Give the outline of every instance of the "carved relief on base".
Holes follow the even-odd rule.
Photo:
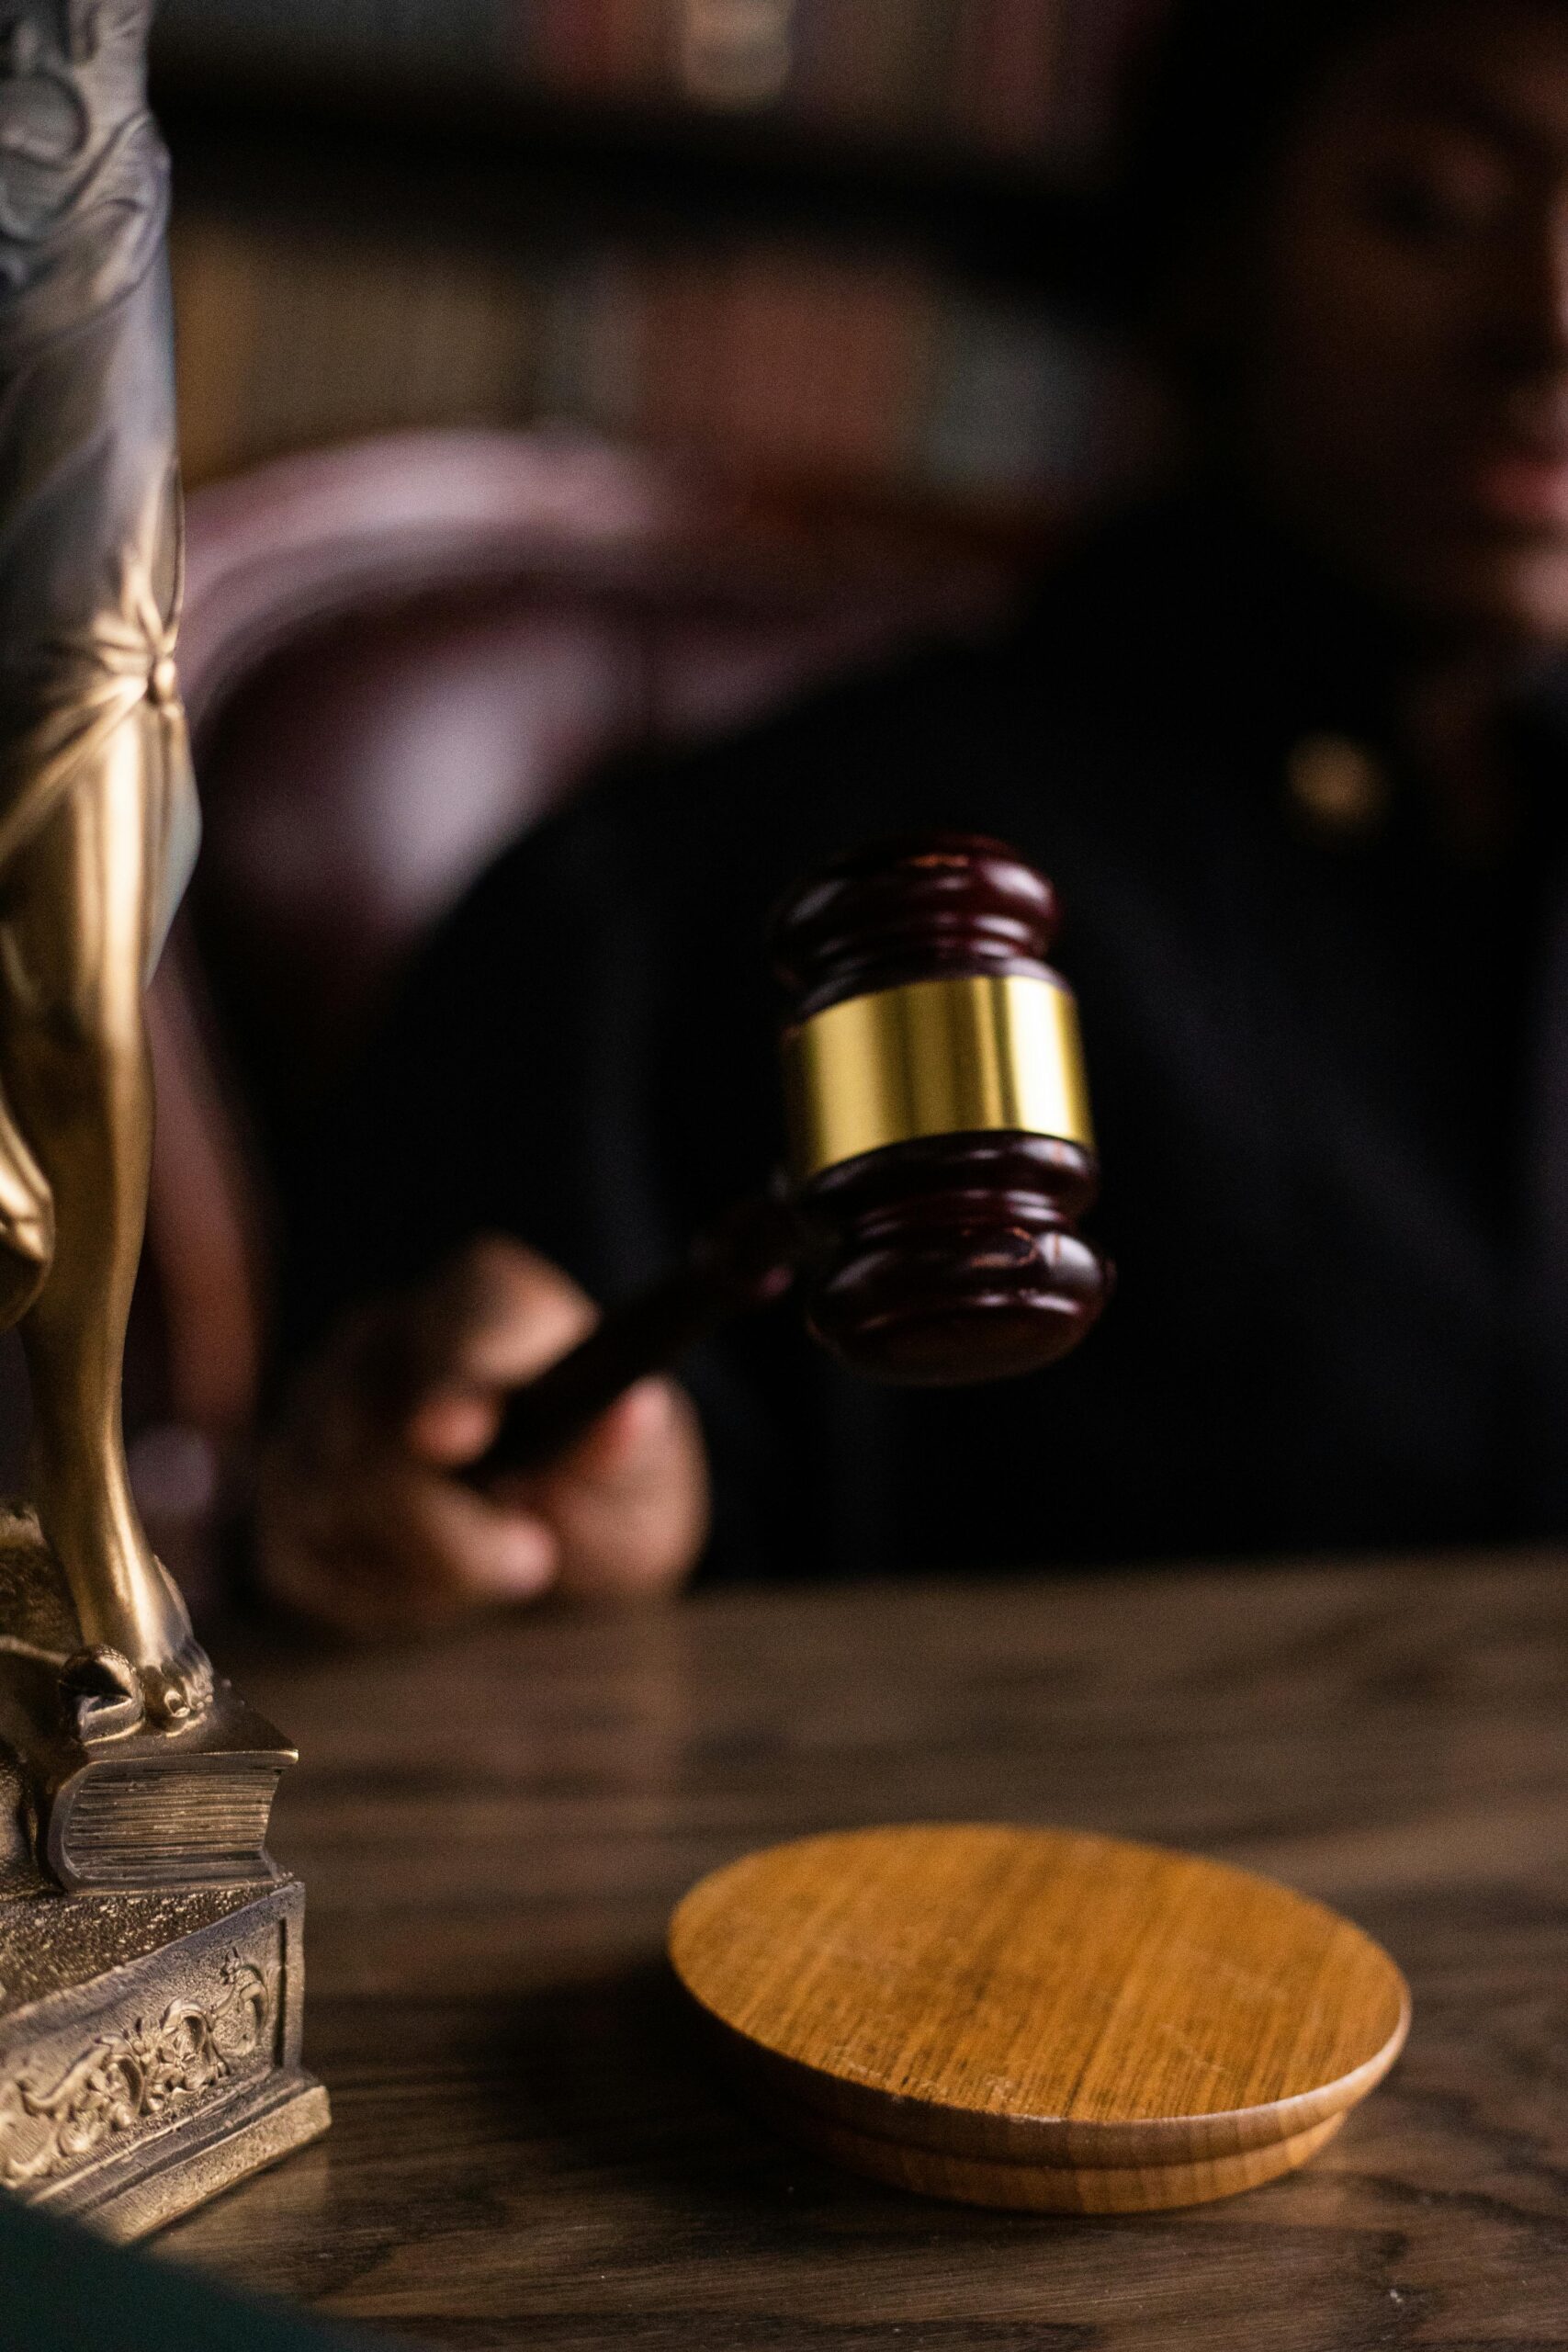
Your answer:
[[[231,1950],[220,1966],[219,1991],[208,2005],[186,1996],[171,2001],[150,2027],[139,2018],[124,2030],[100,2035],[47,2086],[25,2074],[0,2082],[0,2186],[23,2190],[96,2158],[127,2135],[167,2120],[270,2054],[276,2034],[279,1969],[258,1965]]]
[[[87,2222],[96,2231],[124,2242],[157,2228],[321,2132],[330,2121],[326,2094],[301,2067],[303,1890],[297,1880],[278,1878],[241,1886],[71,1895],[44,1888],[0,1901],[0,2198],[7,2193]]]

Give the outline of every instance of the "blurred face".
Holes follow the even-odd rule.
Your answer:
[[[1233,308],[1224,418],[1230,457],[1265,506],[1351,575],[1404,611],[1464,634],[1568,645],[1568,10],[1540,0],[1494,0],[1490,7],[1426,10],[1348,58],[1304,114],[1246,235],[1240,321]]]

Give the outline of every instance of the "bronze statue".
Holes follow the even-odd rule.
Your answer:
[[[141,998],[194,859],[199,820],[172,656],[180,585],[180,525],[165,239],[167,162],[141,96],[146,0],[29,0],[5,32],[0,103],[0,355],[5,444],[0,534],[0,1321],[21,1324],[34,1399],[33,1488],[40,1522],[69,1584],[85,1640],[117,1677],[127,1662],[152,1719],[172,1724],[205,1705],[212,1682],[179,1594],[149,1549],[129,1487],[118,1417],[123,1339],[144,1227],[152,1095]]]
[[[212,1674],[177,1589],[151,1550],[129,1486],[121,1429],[120,1369],[146,1210],[153,1098],[141,997],[196,855],[198,817],[173,658],[180,585],[180,514],[166,250],[167,159],[144,102],[144,53],[152,0],[10,0],[0,34],[0,1325],[20,1324],[33,1394],[32,1516],[14,1511],[0,1525],[0,2186],[137,2235],[324,2128],[326,2098],[299,2067],[302,1889],[276,1871],[264,1845],[273,1792],[293,1750]]]

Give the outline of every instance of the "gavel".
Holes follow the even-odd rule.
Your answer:
[[[607,1316],[577,1348],[510,1397],[496,1441],[468,1475],[478,1485],[554,1459],[635,1381],[669,1366],[734,1315],[774,1302],[798,1283],[808,1329],[842,1363],[881,1382],[924,1386],[965,1385],[1026,1374],[1065,1356],[1095,1323],[1111,1288],[1108,1262],[1075,1228],[1097,1193],[1098,1171],[1073,993],[1045,962],[1057,923],[1050,882],[1002,842],[945,831],[876,844],[840,858],[791,892],[773,917],[772,956],[781,991],[788,1164],[768,1187],[699,1237],[682,1268]]]

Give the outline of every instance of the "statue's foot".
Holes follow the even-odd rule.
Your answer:
[[[211,1702],[214,1686],[212,1667],[205,1652],[192,1636],[171,1659],[140,1668],[140,1681],[149,1719],[158,1728],[177,1730],[204,1713]]]
[[[198,1719],[210,1702],[213,1691],[212,1669],[205,1653],[192,1638],[172,1660],[138,1668],[110,1645],[97,1645],[75,1653],[61,1671],[61,1701],[73,1732],[86,1744],[145,1727],[175,1731]]]
[[[148,1728],[174,1732],[204,1715],[213,1697],[212,1668],[195,1637],[179,1589],[146,1541],[116,1447],[107,1462],[84,1459],[74,1442],[42,1443],[36,1430],[32,1484],[40,1533],[64,1577],[85,1651],[109,1663],[88,1679],[116,1679],[113,1660],[129,1661]],[[89,1699],[107,1695],[88,1689]]]

